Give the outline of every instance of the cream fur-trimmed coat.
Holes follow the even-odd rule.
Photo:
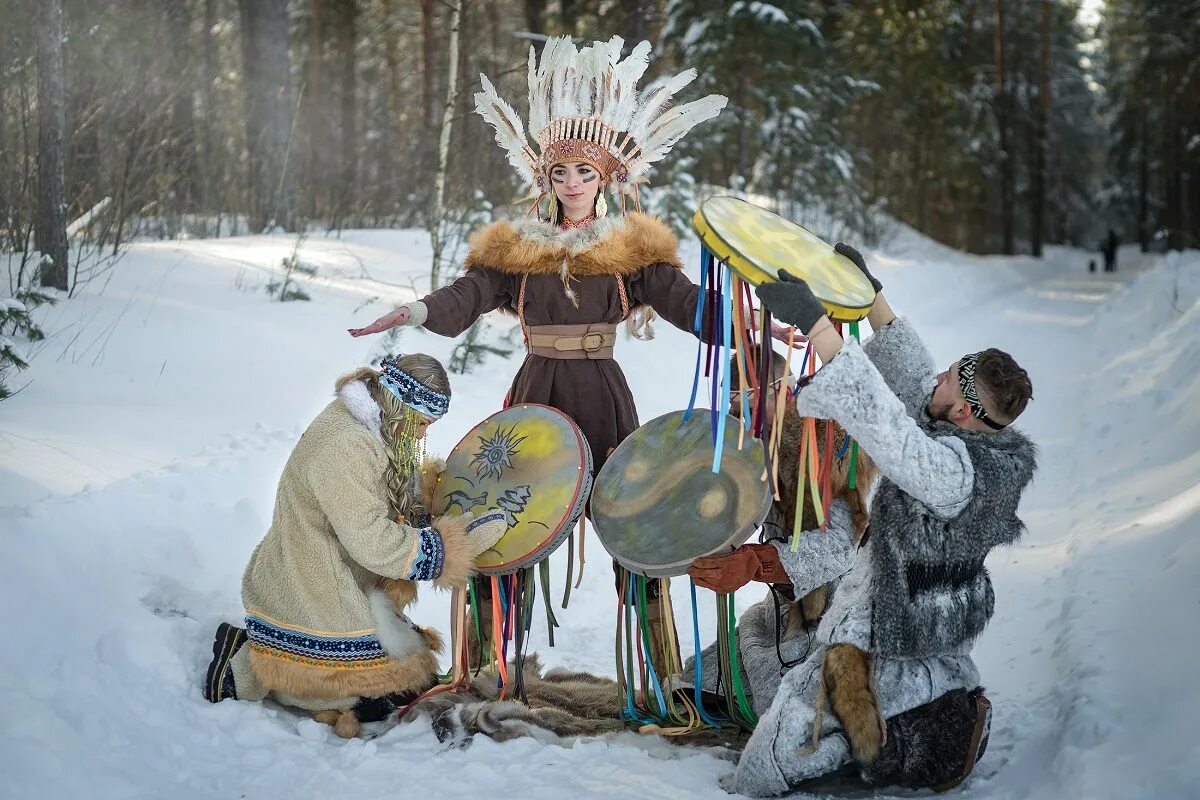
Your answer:
[[[302,657],[250,641],[250,667],[264,688],[290,697],[320,700],[377,696],[426,688],[435,681],[441,638],[434,629],[413,627],[401,613],[416,597],[418,585],[406,579],[418,552],[418,530],[391,520],[385,482],[387,455],[380,429],[380,409],[363,381],[350,381],[308,427],[293,450],[280,479],[271,528],[255,550],[243,576],[242,596],[247,615],[265,619],[288,633],[309,634],[336,639],[376,637],[387,655],[364,666]],[[445,542],[445,567],[434,585],[452,587],[464,585],[473,568],[463,520],[444,516],[433,524]],[[428,490],[441,465],[428,463],[424,471]]]

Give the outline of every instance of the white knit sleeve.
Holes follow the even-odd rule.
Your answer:
[[[802,416],[834,419],[851,434],[884,474],[905,492],[928,506],[940,517],[947,519],[960,513],[969,500],[974,484],[974,470],[965,443],[954,437],[933,437],[919,426],[858,344],[852,340],[846,342],[835,358],[820,368],[808,384],[800,390],[796,406]]]

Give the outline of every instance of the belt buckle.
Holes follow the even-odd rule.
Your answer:
[[[596,332],[592,332],[586,334],[581,337],[581,346],[584,351],[590,353],[597,352],[603,348],[604,339],[603,334]]]

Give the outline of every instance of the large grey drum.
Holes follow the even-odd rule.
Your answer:
[[[772,503],[762,442],[746,434],[739,449],[739,420],[728,417],[719,474],[712,471],[714,452],[713,411],[697,408],[685,423],[685,411],[670,412],[641,426],[614,450],[597,477],[592,491],[591,518],[601,542],[618,563],[633,572],[651,577],[683,575],[695,558],[727,552],[746,541],[763,522]]]

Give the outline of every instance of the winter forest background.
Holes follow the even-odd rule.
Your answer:
[[[444,239],[466,218],[523,212],[510,171],[471,108],[481,70],[523,108],[526,50],[552,34],[654,42],[650,78],[694,65],[701,75],[684,98],[717,91],[731,97],[727,112],[684,142],[646,192],[648,202],[682,228],[699,195],[723,186],[773,200],[786,215],[875,237],[885,217],[900,220],[952,247],[976,253],[1040,253],[1047,242],[1093,247],[1110,229],[1145,248],[1196,246],[1200,239],[1200,7],[1198,0],[1092,0],[1083,11],[1072,0],[778,0],[774,3],[708,0],[4,0],[0,61],[0,249],[28,254],[9,278],[12,292],[36,270],[35,252],[50,257],[42,282],[67,291],[78,279],[79,249],[116,253],[131,237],[219,236],[248,231],[432,226],[438,217]],[[448,132],[448,158],[438,158],[442,133]]]
[[[1039,474],[1020,503],[1026,536],[989,556],[997,613],[973,650],[995,710],[987,756],[955,796],[967,800],[1150,800],[1200,797],[1200,642],[1194,634],[1200,601],[1200,58],[1199,0],[0,0],[0,546],[0,600],[7,638],[0,652],[0,798],[330,798],[352,789],[364,797],[486,795],[503,786],[528,799],[682,797],[728,800],[718,781],[731,764],[642,737],[561,745],[527,739],[447,751],[424,722],[345,742],[311,719],[270,703],[206,703],[200,693],[217,623],[243,619],[239,588],[248,557],[271,523],[278,477],[303,429],[330,399],[335,377],[390,352],[426,352],[449,366],[455,407],[430,433],[429,452],[443,456],[500,405],[525,353],[515,318],[492,313],[455,341],[415,328],[355,339],[345,333],[457,276],[467,234],[494,217],[524,215],[529,205],[487,126],[471,110],[481,71],[524,114],[527,52],[553,34],[654,43],[648,82],[694,66],[700,75],[678,102],[716,91],[731,98],[728,110],[681,141],[641,190],[641,201],[677,229],[685,272],[699,278],[700,249],[688,222],[701,199],[731,191],[862,250],[897,310],[914,321],[939,365],[992,345],[1015,354],[1037,387],[1021,426],[1041,448]],[[612,675],[615,595],[602,544],[589,530],[588,565],[550,647],[545,623],[536,622],[528,640],[546,664]],[[691,334],[660,324],[654,341],[620,341],[617,353],[644,422],[687,405],[698,345]],[[424,591],[411,617],[448,633],[449,596]],[[684,653],[716,637],[711,596],[696,627],[679,618]],[[1101,243],[1120,242],[1119,271],[1104,273]],[[738,591],[739,612],[767,596],[762,583]],[[556,594],[567,571],[565,547],[551,556]],[[676,610],[690,605],[686,580],[671,583]]]

